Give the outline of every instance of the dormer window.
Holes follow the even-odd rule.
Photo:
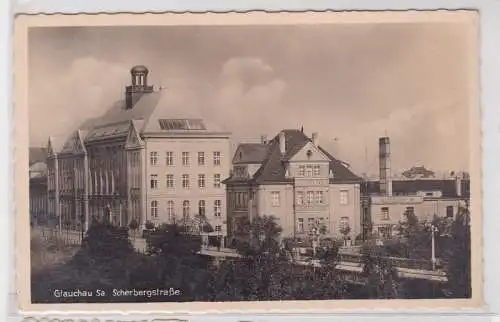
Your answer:
[[[235,176],[240,177],[245,177],[247,176],[247,172],[246,167],[242,166],[235,166],[234,168],[234,172]]]

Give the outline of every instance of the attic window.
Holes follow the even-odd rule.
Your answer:
[[[311,158],[312,154],[312,151],[310,150],[308,150],[306,154],[308,158]]]
[[[159,119],[159,123],[161,130],[206,130],[206,129],[205,125],[201,119]]]

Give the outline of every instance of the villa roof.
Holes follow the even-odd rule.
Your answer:
[[[285,162],[288,161],[304,147],[311,139],[305,135],[302,131],[293,129],[282,130],[285,135],[285,145],[287,148],[284,156],[281,155],[279,144],[279,135],[275,136],[269,143],[265,144],[265,156],[261,162],[261,166],[252,177],[246,180],[257,184],[276,183],[284,183],[292,181],[285,176]],[[330,181],[332,183],[361,182],[361,178],[356,175],[349,169],[347,164],[335,158],[320,146],[319,148],[329,159],[329,169],[333,172],[334,176]],[[240,182],[243,180],[232,176],[224,182]],[[259,154],[263,152],[263,148],[259,146]],[[248,149],[248,146],[243,146],[243,149]]]

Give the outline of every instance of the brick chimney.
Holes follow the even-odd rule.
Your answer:
[[[286,152],[286,141],[285,132],[283,131],[279,133],[279,145],[281,154],[284,155]]]
[[[138,65],[133,67],[130,71],[131,75],[131,85],[126,87],[125,98],[125,109],[132,109],[137,102],[143,94],[153,92],[153,86],[149,86],[147,80],[148,75],[150,71],[144,65]]]
[[[312,135],[312,140],[313,144],[317,147],[319,146],[319,137],[318,132],[313,132]]]
[[[456,174],[455,178],[456,192],[457,196],[461,197],[462,195],[462,178],[460,174]]]
[[[383,137],[379,139],[379,169],[380,191],[382,195],[388,196],[392,196],[392,179],[391,175],[390,152],[390,141],[389,137]]]

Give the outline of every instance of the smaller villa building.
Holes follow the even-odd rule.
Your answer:
[[[315,228],[323,227],[323,235],[334,237],[353,237],[358,235],[361,229],[360,194],[361,179],[350,170],[347,164],[335,158],[319,145],[318,133],[313,133],[310,138],[301,130],[289,129],[283,130],[269,142],[263,137],[261,143],[240,144],[235,152],[232,163],[233,167],[231,176],[225,181],[227,193],[228,237],[234,241],[242,230],[241,223],[256,216],[274,216],[283,230],[282,237],[308,238]]]

